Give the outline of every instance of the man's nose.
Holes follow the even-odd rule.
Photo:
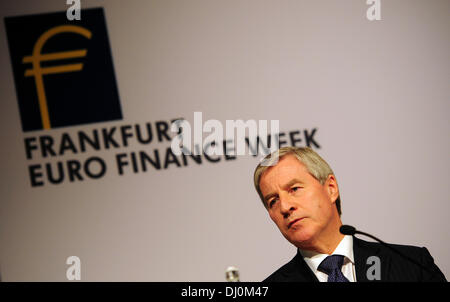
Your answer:
[[[280,211],[284,218],[288,218],[289,216],[296,208],[295,204],[292,199],[289,195],[284,195],[286,196],[280,196]]]

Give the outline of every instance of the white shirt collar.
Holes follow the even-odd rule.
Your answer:
[[[353,241],[353,237],[349,235],[345,235],[344,237],[336,248],[331,255],[340,255],[344,256],[344,262],[351,261],[354,265]],[[322,254],[314,251],[304,250],[299,249],[299,250],[308,266],[312,269],[314,273],[317,273],[320,264],[329,254]]]

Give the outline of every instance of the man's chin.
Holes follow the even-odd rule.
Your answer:
[[[297,247],[302,249],[308,246],[311,241],[312,241],[313,237],[313,233],[306,230],[302,230],[302,231],[299,230],[292,234],[288,234],[284,237],[290,242]]]

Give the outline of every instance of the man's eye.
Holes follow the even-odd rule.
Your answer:
[[[273,208],[272,207],[275,203],[277,200],[277,198],[273,198],[273,199],[269,201],[269,208]]]
[[[294,187],[290,190],[294,192],[295,192],[299,189],[301,188],[299,187]]]

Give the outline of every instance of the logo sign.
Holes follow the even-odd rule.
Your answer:
[[[103,9],[96,8],[83,10],[83,19],[75,22],[67,20],[66,12],[14,17],[6,17],[5,22],[21,119],[23,131],[46,130],[54,128],[123,119],[122,115]]]

